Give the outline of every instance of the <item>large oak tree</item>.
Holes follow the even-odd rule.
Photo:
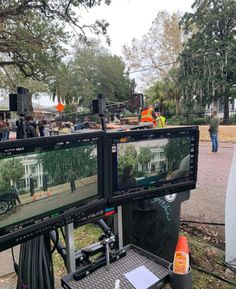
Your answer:
[[[186,106],[191,112],[193,102],[197,100],[199,106],[204,110],[206,104],[220,100],[224,105],[224,121],[226,124],[229,120],[229,99],[235,97],[236,71],[236,4],[235,0],[197,0],[193,3],[194,13],[186,13],[182,20],[182,26],[189,37],[181,54],[181,70],[180,79],[183,89],[183,94]]]
[[[67,65],[63,64],[58,67],[57,75],[52,88],[54,97],[56,97],[68,104],[74,103],[77,104],[89,105],[91,100],[95,98],[100,93],[104,93],[109,101],[127,101],[130,95],[134,92],[135,82],[129,78],[129,74],[126,72],[125,65],[121,58],[115,55],[113,55],[103,47],[101,45],[99,41],[94,39],[87,39],[87,42],[81,41],[75,43],[75,52],[71,60]]]
[[[77,34],[84,35],[86,28],[90,28],[96,33],[101,33],[106,34],[107,23],[103,20],[97,21],[91,25],[81,22],[80,13],[82,9],[88,9],[94,6],[104,3],[109,4],[111,0],[11,0],[0,0],[0,67],[16,66],[28,77],[40,80],[44,79],[49,75],[53,74],[52,72],[59,61],[64,54],[64,49],[62,43],[67,41],[70,33],[63,31],[66,24],[73,26],[77,30]]]

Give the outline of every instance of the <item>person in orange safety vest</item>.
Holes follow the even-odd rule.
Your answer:
[[[147,106],[149,107],[144,107],[141,113],[141,120],[139,121],[144,122],[152,122],[155,128],[156,126],[157,128],[157,115],[152,105]]]

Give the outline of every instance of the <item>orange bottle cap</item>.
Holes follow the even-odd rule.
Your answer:
[[[180,251],[185,253],[188,254],[189,254],[189,251],[187,239],[185,236],[179,236],[178,242],[176,248],[175,252],[176,252]]]

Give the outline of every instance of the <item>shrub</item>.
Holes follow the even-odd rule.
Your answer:
[[[209,123],[209,117],[197,117],[193,114],[189,114],[188,116],[186,115],[178,115],[174,116],[167,120],[167,123],[171,125],[204,125]]]
[[[204,125],[209,123],[209,120],[206,118],[197,118],[193,119],[191,124],[194,125]]]
[[[235,114],[231,116],[230,116],[229,120],[229,124],[236,124],[236,114]]]
[[[126,109],[123,113],[123,116],[121,117],[133,117],[137,116],[137,113],[134,113],[127,110]]]
[[[20,190],[19,191],[19,195],[21,195],[29,193],[29,191],[27,191],[24,189]]]
[[[180,125],[185,123],[186,122],[186,118],[184,116],[180,115],[176,115],[174,116],[169,119],[167,119],[167,124],[172,125]]]

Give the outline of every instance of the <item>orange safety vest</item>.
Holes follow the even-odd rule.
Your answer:
[[[155,119],[154,119],[152,115],[153,109],[149,108],[148,108],[144,110],[143,110],[141,114],[141,122],[151,122],[155,125],[153,126],[156,127],[157,123]]]

